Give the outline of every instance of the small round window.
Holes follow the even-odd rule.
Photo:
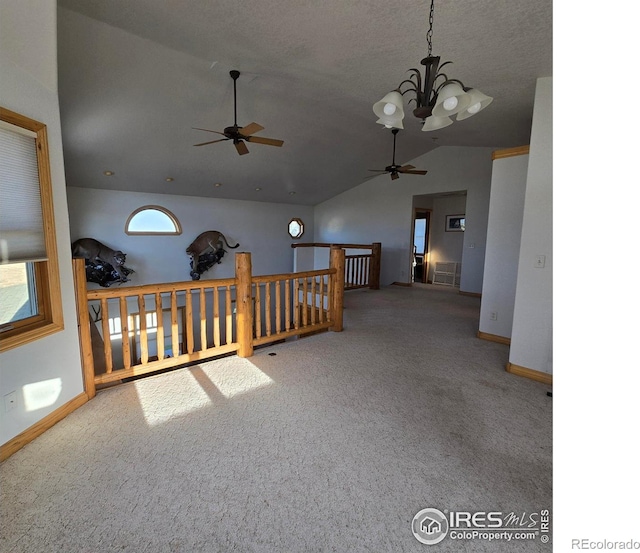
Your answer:
[[[304,229],[304,224],[302,220],[298,218],[293,218],[289,223],[288,228],[288,232],[291,237],[295,239],[299,238],[303,235]]]
[[[130,215],[125,226],[125,232],[129,235],[178,235],[182,233],[180,224],[176,217],[168,210],[160,206],[148,205],[139,208]]]

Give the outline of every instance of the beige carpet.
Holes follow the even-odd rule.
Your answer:
[[[446,539],[435,547],[417,542],[411,531],[411,520],[420,509],[529,512],[552,508],[552,402],[544,385],[505,372],[509,346],[476,339],[480,301],[441,287],[391,287],[379,291],[359,290],[346,293],[345,330],[341,333],[325,333],[260,349],[250,360],[231,357],[121,385],[105,391],[0,465],[2,522],[0,552],[134,552],[300,552],[551,551],[551,544],[535,540],[517,542]]]

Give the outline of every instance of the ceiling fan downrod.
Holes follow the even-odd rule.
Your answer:
[[[236,70],[231,70],[230,75],[233,80],[234,86],[234,126],[236,130],[238,129],[237,120],[237,101],[236,82],[240,75],[240,72]]]

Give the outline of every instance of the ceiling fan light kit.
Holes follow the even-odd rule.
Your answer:
[[[239,155],[244,155],[250,153],[245,142],[281,147],[285,143],[281,140],[263,137],[252,136],[265,128],[254,122],[240,128],[237,123],[237,91],[236,84],[241,72],[235,70],[231,70],[230,75],[233,80],[234,92],[234,125],[225,128],[223,132],[216,131],[202,128],[193,128],[196,130],[215,133],[224,136],[225,138],[205,142],[193,145],[196,146],[202,146],[228,140],[232,141]]]
[[[458,79],[450,79],[441,69],[451,61],[440,64],[440,56],[432,56],[432,41],[434,0],[432,0],[429,17],[429,28],[427,33],[428,55],[419,62],[425,66],[424,80],[419,69],[412,68],[407,71],[412,74],[409,78],[402,81],[398,87],[373,105],[373,111],[378,117],[377,123],[382,124],[389,128],[403,128],[402,123],[404,116],[402,105],[402,97],[407,93],[411,92],[416,95],[408,101],[415,101],[414,116],[424,122],[422,131],[432,131],[446,127],[453,122],[449,117],[455,115],[457,121],[467,119],[487,107],[494,99],[477,90],[466,86]],[[406,89],[402,90],[403,85],[407,85]]]

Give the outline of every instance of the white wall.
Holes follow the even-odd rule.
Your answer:
[[[541,372],[552,373],[552,225],[552,201],[553,197],[552,182],[553,173],[552,122],[552,78],[538,78],[536,90],[522,228],[516,295],[509,361],[513,364]],[[536,268],[536,259],[540,254],[545,256],[545,268]]]
[[[217,230],[224,234],[231,245],[240,244],[237,249],[228,249],[220,264],[214,266],[202,275],[203,279],[229,278],[235,275],[234,253],[243,251],[252,253],[252,269],[255,276],[291,272],[293,268],[293,241],[288,233],[288,224],[294,216],[303,220],[306,234],[313,235],[313,207],[174,195],[128,192],[69,187],[68,194],[71,234],[71,240],[65,247],[70,250],[70,243],[82,237],[94,238],[115,249],[119,249],[127,254],[126,266],[134,270],[131,281],[123,286],[191,280],[189,260],[185,250],[200,233],[207,230]],[[145,205],[159,205],[171,211],[181,223],[183,234],[176,236],[130,236],[125,233],[125,222],[134,210]],[[89,287],[100,288],[96,283]]]
[[[381,285],[388,285],[394,282],[409,282],[412,245],[413,196],[419,195],[467,190],[466,216],[467,230],[464,234],[463,263],[461,291],[481,293],[492,162],[491,156],[492,148],[442,147],[406,162],[428,171],[427,176],[414,176],[404,175],[392,182],[388,175],[378,176],[315,207],[315,242],[369,243],[382,242]]]
[[[493,168],[489,214],[479,331],[510,339],[512,329],[523,214],[529,154],[496,159],[493,163]],[[495,320],[490,320],[493,312],[496,316]]]
[[[5,413],[4,404],[0,410],[0,443],[5,443],[83,392],[83,387],[79,348],[69,241],[69,228],[57,87],[56,18],[56,0],[0,0],[0,101],[3,107],[39,121],[47,125],[58,252],[60,269],[64,327],[62,331],[0,354],[0,398],[15,390],[18,404],[13,410]],[[35,405],[24,400],[35,387],[45,400]]]

